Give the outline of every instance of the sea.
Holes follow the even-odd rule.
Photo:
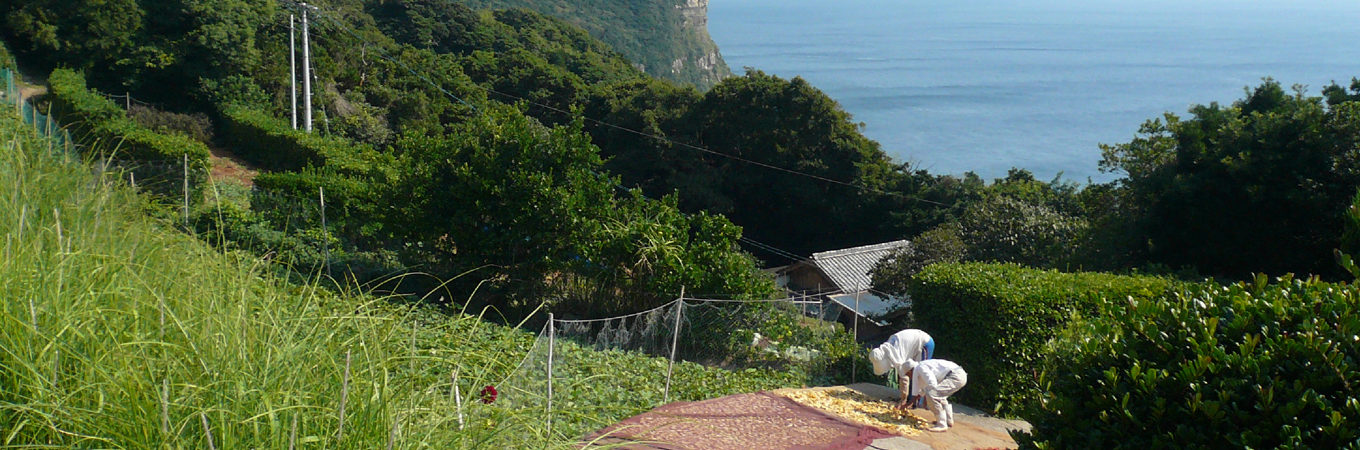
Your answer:
[[[1005,176],[1011,168],[1025,168],[1044,181],[1106,182],[1125,175],[1100,171],[1101,144],[1129,143],[1144,122],[1170,112],[1185,117],[1193,104],[1232,104],[1268,76],[1288,87],[1301,84],[1313,96],[1332,81],[1347,87],[1360,73],[1360,0],[710,0],[708,30],[735,73],[756,69],[785,78],[802,77],[835,99],[892,158],[938,175],[972,172],[989,179]]]

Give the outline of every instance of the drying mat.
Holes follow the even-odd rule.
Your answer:
[[[678,450],[683,449],[862,449],[876,439],[894,436],[884,430],[852,423],[800,404],[784,397],[764,392],[728,396],[704,401],[671,403],[633,417],[586,437],[588,445],[622,445],[621,448]]]

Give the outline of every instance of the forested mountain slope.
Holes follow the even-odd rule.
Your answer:
[[[491,8],[524,8],[564,19],[585,29],[593,36],[610,45],[636,63],[648,74],[705,89],[732,74],[707,30],[707,9],[709,0],[469,0],[461,3],[469,6]]]

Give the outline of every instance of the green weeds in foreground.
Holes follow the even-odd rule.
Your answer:
[[[30,447],[357,448],[564,447],[586,432],[658,405],[655,395],[629,395],[630,390],[662,386],[665,360],[620,353],[570,352],[586,363],[566,370],[558,388],[560,425],[547,432],[541,409],[483,405],[474,398],[480,387],[506,378],[534,344],[534,335],[482,321],[477,317],[403,305],[352,289],[338,294],[319,285],[280,282],[258,258],[239,252],[219,252],[146,213],[157,206],[84,165],[50,156],[49,148],[9,112],[0,112],[0,307],[0,446]],[[796,384],[792,375],[765,371],[731,372],[680,363],[671,398],[692,400]],[[456,372],[461,402],[452,395]]]

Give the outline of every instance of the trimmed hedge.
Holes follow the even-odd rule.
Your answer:
[[[117,148],[118,155],[126,159],[142,161],[178,160],[187,154],[191,163],[201,168],[208,167],[209,150],[204,144],[182,135],[158,133],[140,125],[126,117],[125,112],[118,105],[86,87],[84,75],[65,69],[55,69],[48,80],[52,103],[51,112],[78,133]]]
[[[917,326],[931,334],[938,346],[938,357],[955,361],[969,372],[969,384],[956,395],[961,402],[1000,414],[1020,416],[1038,395],[1038,373],[1045,343],[1053,337],[1076,315],[1088,315],[1098,313],[1106,299],[1155,298],[1173,289],[1173,282],[1163,278],[1122,276],[1100,273],[1065,273],[1052,270],[1040,270],[1014,264],[973,263],[942,263],[928,266],[914,276],[910,286]]]
[[[391,156],[377,152],[371,146],[355,143],[339,137],[327,137],[292,129],[289,124],[264,112],[241,106],[226,106],[221,112],[219,135],[244,159],[264,168],[274,170],[297,170],[307,167],[326,167],[337,172],[349,174],[369,174],[374,170],[381,170],[392,166]]]
[[[1119,306],[1128,313],[1103,315],[1076,322],[1048,347],[1041,380],[1049,388],[1038,414],[1031,417],[1032,436],[1018,436],[1025,446],[1047,448],[1175,447],[1184,448],[1360,448],[1360,287],[1284,277],[1272,285],[1261,275],[1256,280],[1223,287],[1212,283],[1185,288],[1164,298],[1130,298]]]

